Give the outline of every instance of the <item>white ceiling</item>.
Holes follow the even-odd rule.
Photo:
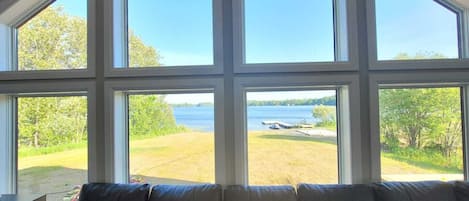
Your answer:
[[[460,4],[469,9],[469,0],[452,0]]]
[[[0,8],[0,23],[11,25],[11,24],[16,22],[24,16],[24,15],[32,10],[39,5],[48,0],[0,0],[0,1],[4,1]]]

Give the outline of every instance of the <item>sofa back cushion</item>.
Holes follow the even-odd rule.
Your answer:
[[[374,201],[373,192],[372,188],[367,185],[326,185],[304,184],[299,184],[297,189],[298,195],[298,201]]]
[[[91,183],[83,185],[82,189],[81,189],[79,201],[147,201],[150,190],[150,184],[120,184],[98,183]]]
[[[456,201],[455,195],[452,184],[438,181],[426,181],[424,182],[392,182],[376,183],[372,184],[375,195],[375,199],[378,201]]]
[[[224,201],[296,201],[296,192],[292,186],[229,186],[224,192]]]
[[[456,199],[459,201],[465,201],[469,200],[469,184],[468,182],[458,181],[454,183],[454,188]]]
[[[157,185],[153,187],[150,196],[150,201],[221,201],[222,197],[222,189],[220,185],[210,184],[205,184],[201,185]]]

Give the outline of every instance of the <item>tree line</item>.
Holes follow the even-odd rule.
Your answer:
[[[266,100],[268,101],[251,100],[247,101],[247,106],[297,106],[318,105],[322,105],[335,106],[336,104],[336,97],[334,96],[326,96],[328,97],[324,97],[315,99],[298,99],[278,100]]]
[[[391,151],[396,148],[405,148],[435,150],[439,151],[444,157],[450,157],[456,154],[458,149],[462,147],[462,133],[460,88],[429,88],[407,89],[384,89],[380,90],[380,126],[383,148]]]
[[[463,168],[462,153],[463,141],[461,103],[461,91],[459,87],[437,87],[433,88],[408,88],[380,89],[379,94],[380,128],[382,150],[386,153],[389,153],[402,159],[413,161],[418,161],[430,164],[434,166],[460,170]],[[406,53],[400,53],[394,58],[398,60],[433,59],[447,58],[444,54],[433,52],[418,52],[414,55],[410,55]]]

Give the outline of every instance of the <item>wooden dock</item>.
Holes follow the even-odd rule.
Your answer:
[[[275,124],[281,127],[282,128],[288,129],[293,128],[295,128],[295,125],[289,124],[284,122],[278,121],[262,121],[262,124],[265,125],[275,125]]]

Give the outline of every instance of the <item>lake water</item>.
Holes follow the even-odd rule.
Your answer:
[[[262,125],[262,121],[271,120],[281,121],[286,123],[295,124],[302,122],[315,123],[316,119],[312,117],[312,110],[314,106],[248,106],[248,130],[269,130],[268,125]],[[183,125],[195,130],[210,131],[214,130],[214,107],[173,107],[174,116],[175,116],[177,124]]]

